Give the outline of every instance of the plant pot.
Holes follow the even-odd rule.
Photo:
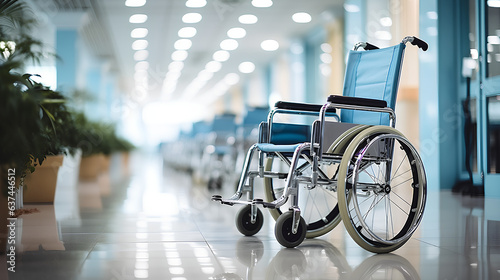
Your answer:
[[[102,170],[105,172],[109,172],[110,168],[111,160],[111,155],[104,155],[102,162]]]
[[[16,242],[18,252],[21,253],[31,251],[64,251],[65,247],[61,239],[60,233],[53,205],[37,205],[38,212],[22,215],[18,219],[20,225],[22,225],[21,230],[19,230],[20,237],[19,242]],[[38,230],[34,231],[30,229],[37,228]]]
[[[23,198],[25,203],[53,203],[55,195],[57,183],[57,177],[59,169],[63,162],[63,155],[58,155],[56,156],[47,156],[42,165],[37,166],[34,172],[28,175],[24,181],[25,188]]]
[[[105,156],[102,154],[95,154],[88,156],[82,157],[80,165],[79,179],[82,180],[87,181],[92,180],[96,180],[99,174],[103,171],[105,163]]]
[[[123,152],[121,153],[122,157],[122,174],[125,176],[129,176],[130,174],[130,152]]]

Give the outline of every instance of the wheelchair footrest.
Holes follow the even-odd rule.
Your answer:
[[[233,206],[235,204],[245,204],[249,205],[254,204],[252,203],[254,202],[250,201],[234,200],[228,199],[227,200],[223,199],[221,195],[212,195],[212,196],[211,200],[213,201],[220,202],[221,204]]]
[[[262,199],[257,198],[252,200],[253,204],[260,205],[261,205],[265,208],[270,208],[275,209],[276,207],[276,205],[272,203],[263,201],[263,199]]]

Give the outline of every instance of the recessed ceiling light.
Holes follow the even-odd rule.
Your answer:
[[[238,66],[238,70],[243,73],[252,73],[255,69],[255,64],[251,62],[243,62]]]
[[[332,46],[328,43],[322,43],[320,47],[323,52],[327,53],[331,53],[332,51]]]
[[[183,69],[184,65],[185,64],[181,61],[174,61],[170,63],[168,67],[169,71],[175,72],[179,72]]]
[[[273,4],[272,0],[252,0],[252,2],[251,2],[254,7],[265,8],[272,6]]]
[[[299,12],[292,15],[293,22],[294,21],[298,23],[307,23],[311,21],[312,20],[311,16],[307,13],[303,12]]]
[[[174,51],[171,56],[172,60],[177,61],[183,61],[187,58],[188,54],[188,52],[184,50],[176,50],[178,51]]]
[[[214,73],[205,69],[201,71],[200,71],[196,78],[200,80],[201,81],[205,81],[205,82],[211,79],[213,77]]]
[[[323,53],[320,56],[320,60],[324,63],[326,64],[330,64],[332,62],[332,58],[331,54],[327,53]]]
[[[258,19],[255,15],[249,14],[244,14],[246,15],[241,15],[238,19],[240,23],[245,24],[255,24],[258,20]]]
[[[182,27],[178,32],[178,36],[184,38],[190,38],[195,36],[197,32],[196,28],[192,27]]]
[[[238,42],[236,40],[232,39],[224,39],[220,44],[221,49],[229,51],[229,50],[233,50],[237,49],[238,46]]]
[[[148,29],[144,28],[136,28],[131,31],[131,37],[134,38],[142,38],[146,37],[148,33]]]
[[[136,63],[135,67],[135,71],[143,71],[148,69],[149,67],[149,63],[146,61],[140,61]]]
[[[177,71],[175,72],[168,72],[165,77],[166,80],[169,81],[175,81],[179,79],[181,75],[181,72]]]
[[[139,70],[134,73],[134,77],[136,81],[138,80],[142,80],[148,76],[148,72],[144,70]]]
[[[496,8],[500,8],[500,1],[498,0],[488,0],[487,3],[488,6],[491,7]]]
[[[389,17],[382,17],[380,20],[380,24],[383,26],[388,27],[392,26],[392,19]]]
[[[186,2],[186,6],[190,8],[199,8],[204,7],[207,3],[207,1],[205,0],[189,0]]]
[[[224,78],[224,82],[229,85],[234,85],[238,83],[240,78],[238,74],[234,73],[228,73]]]
[[[360,11],[360,7],[358,5],[354,4],[344,4],[344,9],[348,12],[355,13]]]
[[[126,0],[125,3],[126,6],[131,7],[140,7],[145,5],[146,1],[147,0]]]
[[[205,69],[210,72],[217,72],[221,69],[222,65],[219,61],[211,61],[206,64]]]
[[[174,44],[174,48],[177,50],[189,50],[187,49],[191,48],[192,44],[191,40],[187,39],[178,39]]]
[[[135,14],[131,16],[130,15],[129,22],[132,23],[143,23],[147,21],[148,17],[147,15],[143,14]]]
[[[261,43],[261,48],[266,51],[274,51],[278,49],[279,47],[279,43],[277,41],[273,40],[266,40]]]
[[[149,54],[147,50],[139,50],[134,53],[134,59],[137,61],[146,60]]]
[[[246,36],[246,30],[242,28],[230,28],[227,33],[228,37],[233,38],[242,38]]]
[[[135,50],[139,50],[146,49],[148,45],[148,41],[143,39],[139,39],[141,40],[135,40],[132,44],[132,49]]]
[[[187,13],[182,17],[182,21],[185,23],[197,23],[201,21],[202,17],[202,15],[198,13]]]
[[[218,61],[223,62],[228,60],[230,56],[230,53],[228,51],[222,50],[218,50],[220,51],[216,51],[213,55],[213,59],[216,61]]]

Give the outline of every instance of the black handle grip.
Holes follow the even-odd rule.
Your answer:
[[[411,42],[412,45],[415,45],[422,49],[423,51],[427,51],[428,47],[428,44],[424,41],[414,36],[413,35],[413,40]]]
[[[364,47],[365,50],[373,50],[378,49],[380,48],[376,46],[367,42],[365,43],[366,45]]]

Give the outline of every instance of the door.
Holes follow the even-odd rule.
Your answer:
[[[479,46],[481,47],[483,55],[482,62],[480,63],[481,83],[480,87],[481,103],[479,123],[481,123],[480,143],[482,155],[482,171],[484,175],[485,193],[486,196],[495,196],[500,197],[500,0],[482,0],[480,7],[482,16],[480,30],[482,37]]]
[[[493,196],[500,197],[500,0],[469,0],[464,2],[465,13],[461,14],[468,17],[468,35],[461,38],[468,38],[469,49],[464,56],[471,56],[476,62],[476,67],[471,78],[470,89],[470,108],[472,123],[471,131],[473,140],[471,162],[473,174],[473,180],[475,184],[484,184],[486,196]],[[465,99],[465,93],[461,96]]]

